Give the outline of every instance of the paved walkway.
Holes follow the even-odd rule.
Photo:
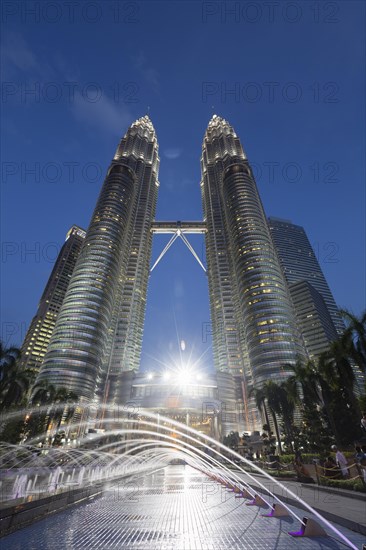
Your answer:
[[[123,484],[107,488],[101,497],[49,517],[10,535],[1,540],[1,547],[8,550],[94,550],[130,549],[163,550],[273,550],[316,550],[320,549],[339,550],[346,548],[344,544],[332,537],[312,538],[293,538],[287,534],[289,530],[299,530],[299,521],[286,518],[262,518],[263,509],[246,506],[244,499],[236,499],[234,494],[223,490],[221,485],[214,483],[204,475],[187,466],[171,466],[140,478],[134,478]],[[363,537],[342,527],[342,532],[352,541],[356,548],[362,549]],[[301,518],[303,513],[297,509],[297,513]]]

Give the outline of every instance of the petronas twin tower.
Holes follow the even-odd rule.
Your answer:
[[[133,123],[120,143],[107,173],[78,259],[45,356],[37,382],[45,380],[54,385],[66,387],[88,402],[102,399],[108,392],[107,399],[115,400],[118,393],[118,376],[121,371],[138,369],[140,357],[152,241],[151,224],[154,218],[157,197],[159,161],[157,139],[150,119],[146,116]]]
[[[107,402],[118,404],[122,390],[121,386],[121,372],[139,370],[153,234],[152,230],[157,202],[159,161],[157,140],[154,128],[147,115],[132,124],[120,143],[108,171],[99,197],[37,380],[68,388],[86,402]],[[228,122],[214,114],[204,136],[201,165],[201,186],[204,217],[215,370],[230,373],[241,381],[246,416],[253,408],[251,388],[263,385],[268,378],[277,380],[290,374],[283,366],[293,364],[304,352],[287,286],[271,237],[267,221],[251,169],[238,137]]]

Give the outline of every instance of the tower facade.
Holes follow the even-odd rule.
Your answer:
[[[159,166],[158,145],[155,131],[149,117],[145,116],[132,126],[121,141],[116,152],[115,159],[127,166],[136,174],[137,182],[135,203],[134,204],[124,262],[124,275],[121,279],[121,284],[118,301],[115,307],[112,328],[109,332],[110,338],[104,371],[108,374],[104,386],[104,399],[110,402],[119,404],[120,400],[120,393],[123,392],[120,373],[139,369],[143,336],[147,291],[150,268],[153,235],[151,229],[155,215],[159,184],[158,177]]]
[[[337,339],[338,336],[323,297],[319,293],[308,281],[301,281],[296,283],[292,283],[289,287],[299,325],[300,330],[303,336],[304,343],[310,360],[315,360],[322,353],[328,350],[331,342]]]
[[[106,175],[90,224],[57,320],[37,382],[45,381],[59,387],[66,387],[87,402],[108,397],[109,393],[117,391],[114,382],[116,371],[136,367],[141,346],[146,294],[146,285],[151,248],[151,238],[148,231],[154,214],[157,194],[159,161],[156,135],[149,117],[145,116],[133,123],[120,143]],[[133,332],[133,342],[126,341]],[[134,307],[131,316],[131,303]]]
[[[21,348],[21,355],[20,364],[21,368],[38,371],[42,363],[61,307],[80,251],[85,238],[86,232],[75,224],[67,233],[65,242],[60,251],[39,303],[36,315],[33,318],[30,325]]]
[[[201,186],[204,216],[207,225],[206,244],[215,365],[219,369],[241,374],[244,382],[244,394],[245,414],[248,426],[259,424],[251,388],[259,388],[269,379],[279,381],[291,374],[291,370],[283,366],[295,363],[296,359],[305,355],[286,281],[277,255],[273,245],[267,221],[251,169],[236,133],[227,121],[215,115],[210,121],[204,137],[201,166],[202,170]]]
[[[273,217],[269,217],[269,225],[273,240],[287,281],[289,285],[303,281],[307,281],[323,298],[337,332],[339,335],[343,333],[345,327],[332,293],[326,280],[315,253],[311,245],[303,227],[294,224],[290,221]]]

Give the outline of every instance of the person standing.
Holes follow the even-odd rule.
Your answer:
[[[359,463],[360,463],[362,459],[366,458],[366,456],[364,452],[362,450],[360,446],[355,446],[355,452],[356,450],[355,456],[355,460]]]
[[[363,431],[363,435],[366,435],[366,412],[363,412],[362,415],[363,415],[360,422],[362,433]]]
[[[363,458],[360,463],[360,465],[363,477],[364,482],[366,483],[366,458]]]
[[[348,468],[348,462],[343,453],[338,449],[336,445],[332,445],[331,449],[336,453],[336,461],[341,471],[344,478],[348,478],[349,477]]]

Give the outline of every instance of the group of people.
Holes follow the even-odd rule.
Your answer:
[[[320,462],[323,469],[323,476],[329,479],[343,479],[345,480],[350,478],[350,466],[347,459],[343,453],[338,449],[336,445],[332,445],[331,449],[336,456],[329,455],[324,462]],[[297,479],[303,483],[314,483],[314,480],[311,476],[308,469],[303,464],[300,450],[296,451],[293,465],[297,475]],[[355,446],[355,451],[354,459],[352,462],[357,464],[366,484],[366,445],[359,446]],[[365,437],[360,438],[362,443],[366,436],[366,412],[362,412],[363,415],[361,419],[361,429]],[[271,456],[269,458],[272,465],[279,464],[272,461],[276,457]]]
[[[332,445],[331,449],[335,454],[335,458],[332,456],[328,456],[328,457],[323,464],[324,476],[333,479],[349,479],[350,475],[349,472],[348,461],[344,454],[338,449],[336,445]],[[357,464],[361,467],[364,480],[366,481],[366,446],[356,446],[355,448],[356,454],[355,452],[354,458]]]
[[[331,449],[336,456],[329,455],[325,461],[321,463],[323,470],[323,476],[329,479],[350,479],[350,472],[349,463],[344,454],[338,449],[336,445],[332,445]],[[302,462],[301,452],[295,453],[294,468],[297,474],[298,481],[305,483],[309,483],[314,482],[308,470]],[[366,484],[366,445],[361,446],[356,446],[355,451],[354,460],[352,462],[357,464],[361,470],[363,478]]]

